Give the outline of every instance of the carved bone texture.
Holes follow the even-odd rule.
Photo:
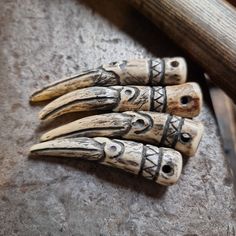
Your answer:
[[[176,183],[180,176],[182,168],[182,157],[180,153],[171,149],[165,148],[160,148],[150,145],[143,145],[143,144],[130,141],[116,140],[111,140],[107,138],[87,138],[83,137],[79,138],[58,139],[34,145],[30,150],[32,154],[52,156],[61,156],[86,159],[100,162],[102,164],[118,168],[136,175],[141,175],[148,179],[163,185],[170,185]]]
[[[166,112],[175,115],[191,118],[199,114],[202,106],[202,97],[200,87],[195,83],[187,83],[180,85],[163,87],[133,86],[123,86],[101,87],[94,87],[86,88],[74,91],[60,97],[48,104],[39,114],[40,119],[52,119],[61,115],[72,112],[88,111],[93,110],[101,110],[122,112],[123,111],[147,111]]]
[[[125,112],[121,113],[113,113],[91,116],[80,119],[65,125],[52,130],[46,133],[41,138],[41,142],[60,137],[80,137],[84,136],[91,137],[101,136],[106,137],[120,137],[126,139],[135,140],[147,143],[174,148],[186,156],[191,156],[195,154],[203,133],[203,127],[201,123],[189,119],[185,119],[180,117],[162,113],[150,112]]]
[[[168,85],[181,84],[186,81],[187,73],[187,66],[185,60],[182,58],[176,57],[178,58],[148,59],[136,59],[128,61],[123,61],[111,63],[107,65],[104,65],[96,69],[85,72],[77,75],[54,83],[40,90],[35,92],[31,97],[31,102],[37,102],[52,99],[60,96],[64,94],[75,90],[87,87],[96,86],[103,86],[126,85]]]

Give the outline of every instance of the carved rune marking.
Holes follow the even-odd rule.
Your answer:
[[[145,158],[145,159],[141,172],[144,177],[148,179],[153,180],[156,176],[158,173],[157,169],[158,171],[159,156],[159,151],[158,149],[154,150],[148,146],[147,145],[146,154],[143,158]]]
[[[154,93],[153,98],[151,102],[152,102],[152,105],[151,110],[159,112],[165,112],[166,104],[166,95],[165,88],[161,87],[153,87],[154,92],[152,93]]]
[[[100,86],[106,85],[107,86],[120,84],[119,76],[114,72],[112,71],[108,71],[101,67],[99,69],[98,67],[97,74],[93,77],[95,77],[95,84],[99,85]]]
[[[163,144],[166,146],[174,148],[176,144],[178,140],[183,123],[184,119],[180,117],[172,116],[169,120],[168,124],[167,124],[165,133],[163,135]]]
[[[164,81],[162,81],[163,77],[163,61],[160,59],[155,59],[151,61],[150,76],[150,81],[152,85],[155,85],[160,84]]]

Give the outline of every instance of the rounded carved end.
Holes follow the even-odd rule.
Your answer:
[[[193,156],[196,152],[200,142],[203,134],[204,128],[201,122],[197,122],[189,119],[185,119],[177,142],[175,148],[176,149],[183,153],[187,156]]]
[[[164,84],[168,85],[181,84],[186,82],[187,76],[187,64],[184,58],[180,57],[176,57],[172,58],[164,58],[165,66]]]
[[[156,180],[157,183],[164,185],[170,185],[175,184],[178,180],[181,174],[182,170],[182,157],[180,153],[172,149],[166,148],[159,148],[162,149],[163,154],[160,169],[159,174]]]
[[[188,83],[180,85],[172,86],[167,86],[166,88],[167,102],[167,108],[166,112],[171,114],[178,115],[178,116],[191,118],[196,116],[200,113],[202,106],[202,93],[200,88],[198,84],[193,82],[192,83]]]

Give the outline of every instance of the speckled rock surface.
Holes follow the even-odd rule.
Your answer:
[[[31,92],[59,78],[112,61],[137,57],[149,57],[185,55],[151,24],[151,23],[122,1],[99,1],[53,0],[49,1],[41,0],[2,0],[0,4],[0,113],[1,134],[0,143],[0,235],[87,235],[145,235],[149,236],[159,235],[236,235],[236,206],[232,183],[227,170],[217,129],[210,107],[205,103],[202,113],[197,119],[202,120],[205,126],[205,133],[197,154],[186,162],[182,176],[177,185],[166,188],[117,170],[83,161],[51,158],[34,160],[28,158],[28,148],[37,141],[40,134],[66,121],[62,119],[52,124],[40,124],[37,117],[40,107],[31,106],[28,101]],[[190,72],[192,77],[201,77],[196,66],[192,65]]]

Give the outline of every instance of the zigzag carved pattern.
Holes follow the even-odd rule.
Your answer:
[[[180,121],[181,123],[182,118],[180,117],[173,116],[169,123],[169,125],[164,142],[165,145],[171,147],[175,141],[178,136],[180,132],[179,127]]]
[[[166,97],[164,90],[164,88],[162,87],[155,87],[154,89],[154,93],[153,102],[152,100],[153,104],[152,110],[154,111],[161,112],[165,111],[164,110],[165,104],[164,105],[165,101],[165,95]]]
[[[145,162],[142,170],[142,174],[145,178],[150,179],[154,179],[155,177],[156,171],[158,167],[158,162],[159,152],[156,152],[158,151],[152,149],[149,147],[148,149],[147,147],[147,152],[145,158]]]
[[[150,67],[151,73],[151,83],[154,85],[160,84],[161,82],[163,71],[163,67],[162,63],[163,64],[161,59],[154,59],[153,61],[152,59],[151,69]]]

